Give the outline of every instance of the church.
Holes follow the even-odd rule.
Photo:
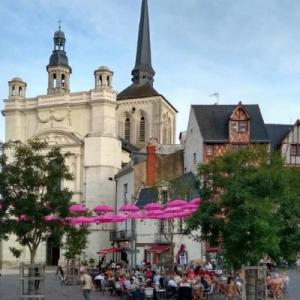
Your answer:
[[[5,141],[14,140],[25,141],[32,138],[37,138],[47,141],[49,146],[54,145],[60,146],[63,152],[68,152],[72,154],[68,159],[68,164],[74,177],[72,181],[67,182],[63,185],[73,191],[73,202],[82,203],[91,209],[100,204],[107,204],[116,207],[116,183],[112,180],[124,164],[128,163],[131,151],[137,151],[145,147],[149,139],[154,139],[160,144],[174,144],[176,136],[176,117],[177,111],[167,99],[154,89],[154,80],[155,72],[152,66],[148,5],[147,0],[142,0],[135,65],[132,71],[132,83],[122,91],[118,93],[113,88],[113,71],[103,65],[94,71],[95,84],[90,90],[81,92],[72,92],[70,83],[72,71],[76,72],[68,61],[66,35],[60,28],[54,33],[53,42],[53,50],[46,67],[48,79],[48,85],[46,94],[26,99],[26,93],[27,83],[17,76],[8,82],[9,88],[8,99],[4,100],[5,106],[2,112],[5,118]],[[89,244],[85,254],[86,258],[96,257],[98,249],[110,246],[109,232],[112,228],[108,226],[100,228],[96,225],[90,229]],[[51,239],[42,245],[37,254],[37,261],[45,261],[49,264],[55,264],[59,256],[63,255],[62,250],[53,247]],[[4,266],[14,266],[17,262],[8,249],[16,244],[13,237],[8,241],[2,241],[0,245],[0,260]],[[24,247],[19,261],[29,261],[29,254]]]

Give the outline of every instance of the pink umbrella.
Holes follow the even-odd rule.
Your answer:
[[[96,206],[93,210],[94,212],[99,213],[113,212],[114,210],[111,206],[107,205],[100,205]]]
[[[163,206],[161,204],[157,203],[150,203],[148,204],[147,204],[144,206],[144,210],[149,211],[162,210],[163,208]]]
[[[73,224],[83,224],[92,223],[93,220],[92,219],[88,217],[80,216],[81,217],[77,217],[71,218],[70,223]]]
[[[187,204],[182,207],[182,208],[186,210],[186,209],[191,210],[197,210],[199,206],[199,205],[194,204],[190,203]]]
[[[113,216],[111,215],[105,215],[101,216],[97,216],[93,218],[97,221],[95,222],[102,223],[108,223],[112,222]]]
[[[18,221],[27,221],[28,220],[28,216],[26,214],[22,214],[18,217]]]
[[[187,204],[187,201],[179,199],[175,199],[177,200],[173,200],[169,202],[168,202],[167,206],[170,207],[181,207]]]
[[[112,222],[116,223],[118,222],[122,222],[126,220],[127,219],[126,215],[122,214],[118,214],[120,215],[113,215],[112,218]]]
[[[69,207],[69,211],[73,213],[82,213],[86,212],[87,208],[86,210],[86,207],[80,204],[74,204]]]
[[[144,219],[145,217],[145,215],[139,212],[135,212],[128,214],[128,218],[135,219]]]
[[[167,207],[164,211],[164,212],[169,213],[182,211],[184,209],[181,207]]]
[[[139,211],[139,209],[136,205],[132,204],[125,204],[127,205],[123,205],[119,210],[119,211],[124,212],[135,212]]]
[[[145,214],[145,219],[159,219],[163,214],[163,212],[161,211],[151,211],[153,212],[149,212]]]
[[[199,205],[201,203],[202,199],[199,197],[195,198],[193,198],[190,202],[191,204],[195,204]]]
[[[54,221],[58,220],[58,217],[53,215],[46,215],[48,216],[44,216],[43,219],[46,221]]]
[[[176,215],[173,213],[164,213],[159,216],[157,216],[158,219],[163,220],[170,220],[176,218]]]

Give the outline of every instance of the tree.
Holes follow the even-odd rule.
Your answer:
[[[82,225],[77,228],[75,227],[69,227],[66,232],[64,245],[65,251],[65,257],[68,259],[73,259],[77,256],[81,255],[83,250],[85,249],[88,241],[88,237],[89,231],[86,225]]]
[[[30,252],[30,259],[31,263],[35,262],[36,252],[41,242],[47,240],[49,236],[53,235],[61,237],[64,234],[65,224],[59,220],[69,217],[69,208],[72,193],[65,188],[61,188],[61,182],[64,180],[71,180],[72,178],[65,161],[68,154],[63,154],[58,147],[47,148],[47,144],[37,140],[31,140],[27,143],[15,142],[9,142],[1,145],[2,150],[0,158],[0,165],[1,169],[0,178],[0,193],[3,198],[0,223],[0,236],[7,239],[10,234],[14,234],[17,241],[23,246],[27,246]],[[58,217],[57,221],[48,222],[44,217],[49,215],[53,215]],[[16,252],[16,247],[12,251]]]
[[[256,265],[265,254],[277,261],[281,258],[293,258],[300,249],[300,232],[298,224],[300,217],[300,200],[299,169],[286,168],[278,154],[269,152],[265,146],[253,146],[248,148],[228,153],[221,157],[217,157],[198,167],[198,174],[201,184],[203,201],[197,213],[188,220],[188,230],[201,229],[201,235],[196,238],[208,241],[212,244],[219,244],[222,249],[222,253],[225,260],[232,268],[237,269],[244,265]]]

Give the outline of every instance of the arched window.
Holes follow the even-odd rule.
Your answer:
[[[124,136],[125,140],[130,141],[131,132],[130,128],[131,130],[130,125],[130,119],[127,117],[125,120],[124,132]]]
[[[110,86],[110,76],[107,76],[107,85]]]
[[[56,88],[57,86],[57,80],[55,72],[52,77],[53,79],[53,87]]]
[[[15,85],[13,85],[12,88],[12,94],[13,96],[16,95]]]
[[[65,87],[65,74],[62,74],[61,77],[61,86],[64,87]]]
[[[102,86],[102,75],[99,75],[99,78],[100,86]]]
[[[140,124],[139,139],[140,142],[145,142],[145,118],[143,115],[140,120]]]
[[[20,85],[19,90],[19,96],[22,96],[22,87]]]

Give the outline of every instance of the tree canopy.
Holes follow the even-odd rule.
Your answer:
[[[61,187],[62,180],[72,180],[65,160],[68,154],[63,154],[58,147],[46,148],[47,144],[37,140],[31,140],[27,143],[15,142],[9,142],[2,145],[0,161],[1,172],[0,173],[0,193],[3,199],[2,206],[0,210],[0,236],[7,239],[10,234],[14,234],[17,240],[21,245],[29,248],[31,256],[31,262],[34,262],[36,251],[40,243],[52,235],[58,237],[63,235],[65,229],[63,224],[60,220],[69,216],[69,207],[72,195],[68,189]],[[45,220],[45,216],[53,215],[57,217],[57,221],[50,221]],[[11,251],[17,253],[17,248]]]
[[[281,258],[293,260],[300,249],[300,231],[299,227],[300,213],[300,169],[286,167],[278,154],[269,152],[265,146],[254,146],[247,148],[229,152],[222,156],[210,160],[207,164],[200,165],[198,169],[198,176],[201,183],[201,192],[203,201],[197,213],[188,220],[188,226],[189,230],[201,229],[201,235],[196,238],[208,241],[213,245],[217,244],[221,247],[223,257],[229,265],[235,268],[250,264],[255,266],[265,254],[277,261]]]

